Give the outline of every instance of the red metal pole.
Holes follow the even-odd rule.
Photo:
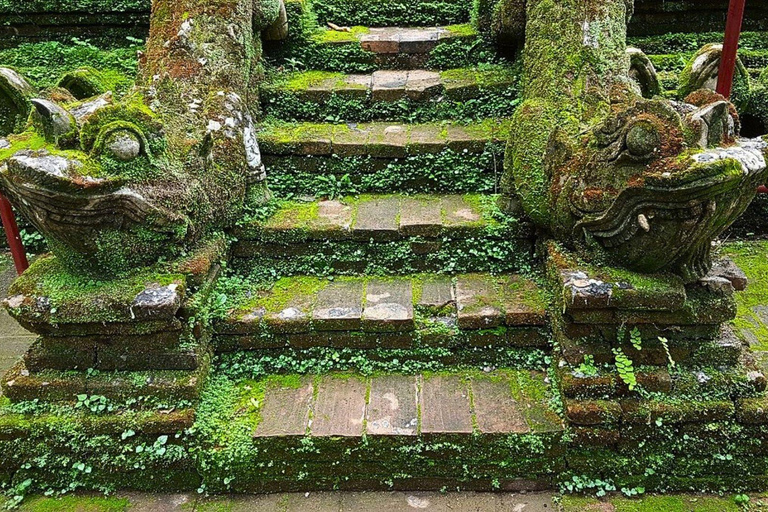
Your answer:
[[[744,15],[746,0],[730,0],[725,36],[718,78],[717,92],[726,98],[730,99],[735,72],[737,53]]]
[[[17,272],[20,276],[29,266],[25,249],[22,243],[19,230],[11,204],[5,196],[0,193],[0,221],[2,222],[10,250],[12,254]]]

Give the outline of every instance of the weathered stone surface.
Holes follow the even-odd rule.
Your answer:
[[[378,332],[408,331],[414,329],[412,282],[408,279],[397,279],[395,280],[370,280],[367,284],[365,305],[362,315],[362,328],[367,331]]]
[[[619,403],[614,401],[600,400],[568,400],[566,403],[566,416],[568,420],[578,425],[587,426],[618,423],[622,417],[622,409]]]
[[[430,312],[440,312],[446,308],[452,308],[455,313],[456,302],[453,284],[451,278],[447,277],[434,277],[422,281],[422,285],[420,297],[417,306],[420,308]]]
[[[471,204],[467,202],[464,196],[451,195],[442,197],[443,217],[443,223],[446,230],[451,231],[460,230],[475,225],[481,221],[482,217],[481,213]]]
[[[427,196],[423,197],[404,197],[401,199],[400,212],[400,232],[407,236],[435,237],[439,235],[442,228],[442,212],[440,199],[435,196]]]
[[[736,291],[745,291],[748,285],[748,279],[745,273],[729,258],[725,258],[716,262],[709,274],[712,275],[722,277],[730,281]]]
[[[279,383],[270,385],[266,388],[263,402],[260,406],[260,413],[261,419],[254,433],[254,438],[277,437],[301,437],[305,435],[308,427],[310,406],[313,396],[313,386],[310,377],[303,377],[298,387],[287,386]]]
[[[371,156],[378,158],[404,158],[407,154],[407,148],[409,137],[409,126],[397,124],[375,123],[368,126],[369,131],[369,135],[366,147]]]
[[[384,196],[372,198],[368,200],[362,200],[358,203],[356,221],[352,230],[354,236],[364,239],[370,239],[383,240],[397,238],[399,230],[398,221],[398,217],[400,210],[400,198]]]
[[[408,72],[408,78],[405,86],[406,94],[411,100],[424,100],[437,95],[442,92],[443,86],[438,72],[419,70],[412,70]]]
[[[457,434],[468,434],[473,432],[469,393],[469,384],[466,378],[459,376],[438,376],[426,376],[421,383],[421,412],[422,416],[421,434],[426,435]]]
[[[447,145],[447,140],[444,127],[436,124],[424,124],[413,126],[410,131],[410,139],[408,145],[408,154],[415,155],[429,153],[438,153],[444,150]]]
[[[418,432],[418,384],[416,376],[396,375],[374,376],[371,381],[369,404],[366,411],[367,435],[384,436],[415,436]]]
[[[547,323],[546,299],[536,283],[520,276],[503,276],[498,280],[501,291],[502,305],[505,315],[505,324],[509,326],[532,325],[543,326]]]
[[[406,92],[406,84],[408,80],[408,71],[375,71],[372,76],[372,96],[374,101],[388,101],[393,102],[405,97]]]
[[[321,378],[318,386],[317,393],[310,430],[314,437],[328,437],[332,436],[349,437],[358,437],[362,435],[366,404],[367,382],[355,376],[339,376],[329,375]]]
[[[474,409],[477,427],[480,433],[491,434],[525,433],[530,430],[511,392],[511,385],[509,375],[500,375],[486,378],[482,377],[472,378],[471,385]]]
[[[458,313],[458,324],[461,329],[490,329],[500,326],[503,322],[503,312],[499,303],[499,296],[493,280],[487,275],[475,274],[458,276],[456,283],[456,297]]]
[[[314,329],[331,331],[342,330],[357,330],[361,328],[361,323],[363,300],[363,282],[358,280],[332,281],[318,293],[313,313],[313,325]]]

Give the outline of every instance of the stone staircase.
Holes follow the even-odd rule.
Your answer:
[[[349,73],[327,68],[275,73],[261,89],[261,104],[267,123],[258,136],[273,191],[282,199],[274,210],[242,221],[234,231],[226,302],[215,322],[212,343],[226,374],[248,375],[247,365],[278,365],[284,360],[314,368],[320,351],[338,351],[351,361],[378,362],[391,370],[373,373],[352,362],[343,373],[275,374],[255,379],[228,378],[235,408],[217,408],[215,423],[240,434],[204,447],[206,462],[202,475],[209,488],[244,492],[325,489],[535,489],[551,487],[564,467],[562,421],[550,403],[553,397],[542,360],[551,349],[543,275],[535,273],[534,234],[530,224],[501,215],[495,203],[509,116],[514,109],[515,79],[508,64],[447,69],[429,67],[430,54],[447,41],[476,37],[449,27],[354,27],[348,32],[333,32],[333,45],[358,47],[372,54],[376,69]],[[396,372],[398,361],[436,370]],[[217,398],[203,393],[202,410],[213,410]],[[476,114],[456,119],[457,109],[476,106]],[[528,362],[510,366],[510,353]],[[339,188],[328,192],[328,181]]]

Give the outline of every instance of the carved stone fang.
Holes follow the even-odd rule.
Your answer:
[[[648,218],[643,214],[639,214],[637,218],[638,222],[638,223],[642,229],[646,232],[650,232],[651,227]]]

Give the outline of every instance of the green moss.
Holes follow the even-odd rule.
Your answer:
[[[370,29],[364,26],[354,26],[348,31],[341,31],[326,29],[321,30],[313,34],[313,40],[320,44],[329,43],[338,43],[349,42],[353,43],[358,42],[360,34],[361,35],[369,33]]]
[[[574,512],[601,511],[609,507],[617,512],[718,512],[737,511],[742,510],[732,499],[701,495],[681,496],[650,496],[636,499],[618,498],[608,498],[600,500],[592,498],[569,496],[563,497],[562,506],[563,512]]]
[[[752,350],[761,351],[768,351],[768,326],[760,316],[759,308],[764,307],[768,309],[768,255],[768,241],[757,241],[753,242],[737,242],[726,244],[723,248],[723,254],[733,259],[736,264],[746,273],[749,279],[748,289],[735,295],[738,308],[737,318],[733,322],[738,332],[750,343]]]
[[[58,498],[47,498],[43,497],[33,498],[23,504],[18,510],[28,512],[120,512],[127,511],[130,506],[130,500],[127,498],[113,497],[73,496],[66,496]]]

